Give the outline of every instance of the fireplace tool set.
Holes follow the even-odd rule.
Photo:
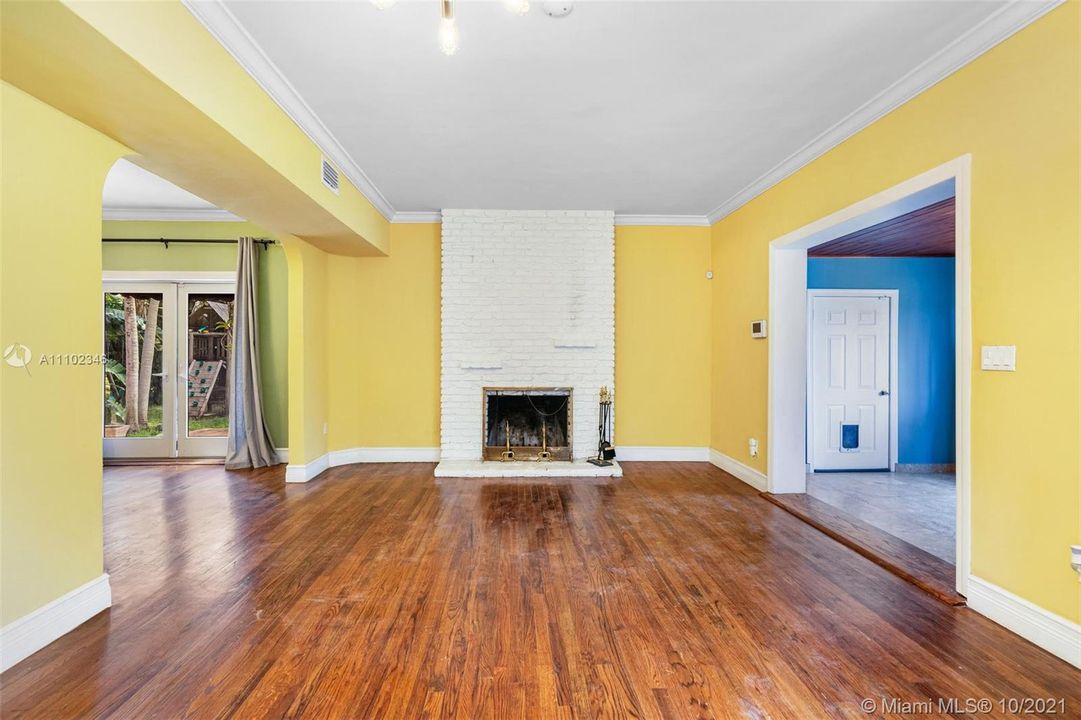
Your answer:
[[[611,417],[613,394],[606,385],[600,389],[599,418],[599,429],[598,452],[597,456],[586,460],[592,464],[602,467],[612,466],[616,453],[615,449],[611,442]]]

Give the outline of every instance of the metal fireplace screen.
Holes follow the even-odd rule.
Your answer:
[[[483,388],[483,460],[552,460],[569,461],[572,457],[572,392],[570,388]]]

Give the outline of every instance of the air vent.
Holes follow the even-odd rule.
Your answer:
[[[339,192],[339,174],[336,168],[327,160],[323,157],[322,162],[321,175],[323,184],[337,195]]]

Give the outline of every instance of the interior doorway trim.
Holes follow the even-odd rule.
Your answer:
[[[971,399],[972,370],[970,214],[971,202],[971,155],[964,155],[773,240],[769,250],[769,319],[772,336],[768,348],[768,490],[772,493],[802,493],[806,491],[806,424],[808,348],[807,315],[807,249],[823,242],[827,229],[952,178],[955,184],[955,329],[957,510],[956,590],[964,596],[971,567]]]
[[[807,318],[808,327],[807,336],[808,343],[807,380],[808,394],[812,383],[811,326],[814,297],[886,297],[890,298],[889,399],[890,407],[888,416],[889,426],[889,472],[895,472],[899,456],[898,411],[900,402],[899,371],[899,289],[808,289]],[[813,428],[813,410],[810,402],[806,402],[806,435],[805,440],[807,469],[813,471],[814,463],[812,444],[810,439]]]

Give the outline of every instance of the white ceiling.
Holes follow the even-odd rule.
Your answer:
[[[103,218],[108,219],[149,220],[234,220],[238,218],[195,195],[126,160],[119,160],[110,170],[106,178],[103,191]]]
[[[769,172],[848,117],[960,38],[1004,6],[1004,2],[579,2],[570,17],[552,20],[535,7],[524,17],[511,16],[498,2],[457,2],[461,46],[455,57],[445,57],[437,47],[438,2],[402,2],[383,12],[364,1],[226,0],[226,7],[309,108],[353,162],[397,211],[428,211],[446,208],[612,209],[621,214],[707,215],[744,195]]]

